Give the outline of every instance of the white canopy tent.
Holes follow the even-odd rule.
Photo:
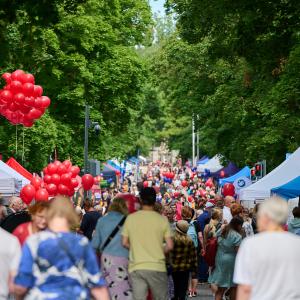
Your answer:
[[[242,190],[240,194],[240,199],[244,201],[248,201],[263,200],[271,196],[271,189],[282,185],[286,183],[299,176],[300,176],[300,148],[298,148],[291,156],[271,172],[264,177],[260,180],[248,187]]]
[[[17,182],[17,189],[20,190],[25,185],[30,183],[30,181],[17,172],[2,161],[0,159],[0,171],[2,171],[10,177],[14,178]]]
[[[17,183],[16,179],[11,176],[7,174],[2,170],[0,170],[0,193],[2,197],[6,197],[11,196],[16,194],[17,190]]]
[[[206,163],[198,166],[197,168],[198,172],[203,172],[207,169],[208,170],[212,173],[216,172],[223,168],[223,166],[220,161],[221,157],[221,156],[217,154],[218,155],[216,155]]]

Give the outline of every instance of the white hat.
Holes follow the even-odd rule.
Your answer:
[[[205,208],[210,208],[214,207],[214,204],[208,201],[205,206]]]

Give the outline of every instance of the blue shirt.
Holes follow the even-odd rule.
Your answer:
[[[210,222],[211,214],[207,211],[206,210],[197,218],[197,222],[200,227],[202,234],[204,231],[204,229],[206,225]]]
[[[106,215],[98,220],[95,232],[92,240],[92,244],[93,248],[99,250],[116,227],[124,216],[118,212],[111,211]],[[110,242],[103,251],[104,254],[113,255],[111,256],[123,257],[128,258],[129,254],[128,250],[122,246],[122,242],[121,229]]]
[[[50,299],[54,300],[65,299],[65,300],[90,299],[90,294],[89,290],[94,287],[105,286],[105,281],[101,276],[94,251],[89,243],[87,238],[71,233],[56,233],[49,231],[44,231],[31,236],[27,240],[22,249],[22,254],[18,274],[15,279],[15,283],[29,289],[29,291],[25,298],[26,300],[33,299],[41,299],[45,300]],[[62,240],[68,252],[63,247],[60,240]]]

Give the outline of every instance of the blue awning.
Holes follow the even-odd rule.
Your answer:
[[[300,196],[300,176],[283,185],[272,189],[270,193],[278,195],[286,199],[290,199],[295,198]]]
[[[222,186],[227,183],[234,183],[235,180],[239,178],[244,177],[250,178],[251,176],[251,171],[249,167],[247,166],[245,167],[237,173],[230,177],[224,178],[219,180],[219,184]]]

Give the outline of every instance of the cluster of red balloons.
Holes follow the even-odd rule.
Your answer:
[[[51,102],[47,96],[43,96],[43,88],[39,85],[35,85],[35,79],[33,75],[29,73],[26,73],[22,70],[17,70],[12,73],[4,73],[1,77],[5,80],[6,84],[2,90],[0,90],[0,113],[14,125],[22,124],[26,127],[30,127],[33,126],[34,122],[41,117],[49,106]]]
[[[32,201],[34,199],[37,201],[48,201],[49,194],[48,194],[47,190],[42,187],[42,180],[38,177],[34,177],[31,182],[31,184],[25,185],[22,189],[20,195],[20,196],[22,200],[25,204],[29,205]]]
[[[75,194],[75,189],[79,184],[79,183],[76,177],[80,174],[80,168],[77,166],[72,166],[72,163],[68,160],[63,161],[65,162],[56,161],[53,163],[48,164],[48,166],[43,169],[44,177],[44,182],[47,190],[50,196],[56,196],[57,194],[71,197]]]

